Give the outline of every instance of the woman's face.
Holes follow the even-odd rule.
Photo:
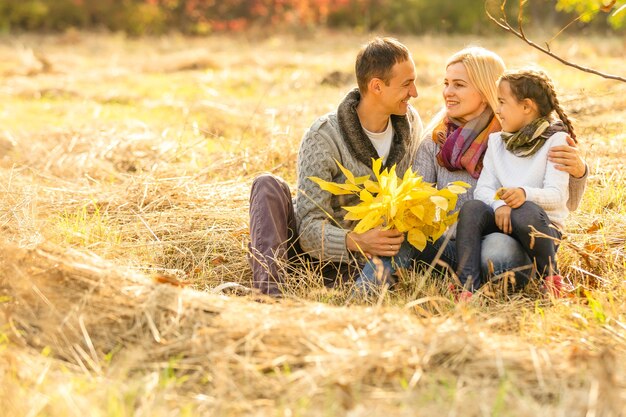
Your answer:
[[[487,105],[486,101],[478,89],[471,83],[466,69],[463,63],[459,62],[447,66],[444,82],[443,96],[448,116],[460,120],[463,124],[477,117],[486,109]]]

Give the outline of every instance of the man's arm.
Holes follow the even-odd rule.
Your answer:
[[[341,227],[341,220],[333,209],[332,201],[333,197],[329,192],[323,190],[307,177],[313,176],[318,177],[326,181],[335,181],[339,174],[335,159],[341,161],[340,153],[333,141],[318,131],[312,130],[306,133],[301,145],[298,160],[298,193],[296,201],[296,214],[299,232],[299,242],[302,249],[317,259],[335,261],[348,261],[350,251],[361,253],[367,256],[393,256],[397,253],[404,238],[403,234],[395,230],[382,230],[378,228],[359,234]]]
[[[339,151],[331,139],[326,137],[313,127],[305,134],[300,147],[298,158],[298,191],[296,199],[296,216],[298,224],[300,245],[303,250],[318,259],[336,261],[347,261],[349,255],[346,246],[346,235],[348,231],[338,226],[341,219],[337,219],[332,206],[332,195],[328,192],[323,190],[308,178],[312,176],[318,177],[326,181],[334,181],[338,168],[334,160],[341,160]]]

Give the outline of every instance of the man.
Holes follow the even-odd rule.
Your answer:
[[[396,230],[375,229],[359,234],[352,231],[354,223],[344,220],[345,211],[340,207],[358,204],[359,198],[354,195],[333,196],[310,180],[311,176],[334,182],[344,182],[345,178],[335,161],[339,162],[356,176],[370,175],[373,179],[372,159],[383,158],[383,167],[396,166],[396,172],[401,177],[410,166],[422,133],[422,124],[418,114],[407,102],[417,96],[415,81],[415,65],[407,48],[393,38],[376,38],[365,45],[356,58],[355,69],[358,87],[347,94],[336,110],[316,120],[303,137],[298,156],[298,192],[294,209],[288,185],[279,178],[269,175],[259,176],[253,183],[250,201],[250,260],[253,272],[254,286],[266,294],[279,295],[285,272],[284,267],[299,254],[305,254],[304,258],[319,266],[327,284],[331,285],[337,280],[353,275],[359,254],[367,256],[394,256],[405,238]]]

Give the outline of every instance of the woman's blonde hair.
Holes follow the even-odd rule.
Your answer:
[[[494,112],[498,106],[497,93],[497,81],[505,70],[505,66],[501,57],[497,54],[485,48],[476,46],[471,46],[458,51],[449,58],[446,64],[446,69],[451,65],[458,63],[462,63],[466,68],[471,84],[478,89]],[[445,116],[446,111],[445,106],[433,119],[425,131],[429,131],[441,122]]]
[[[463,49],[451,56],[447,61],[446,68],[456,63],[462,63],[467,70],[470,82],[480,91],[494,112],[498,105],[497,94],[497,81],[505,70],[505,66],[501,57],[495,53],[487,49],[480,47],[474,46]]]

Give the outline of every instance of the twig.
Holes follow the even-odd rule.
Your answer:
[[[501,7],[502,15],[502,19],[496,19],[489,11],[487,7],[487,1],[485,4],[485,11],[490,20],[506,31],[513,34],[532,47],[568,66],[572,67],[584,72],[590,73],[609,79],[626,82],[626,77],[609,74],[590,68],[579,65],[569,61],[550,51],[549,46],[546,48],[542,47],[526,37],[523,31],[523,26],[522,24],[524,0],[520,0],[518,18],[518,22],[519,30],[515,30],[508,21],[504,7],[506,0],[504,0]]]

